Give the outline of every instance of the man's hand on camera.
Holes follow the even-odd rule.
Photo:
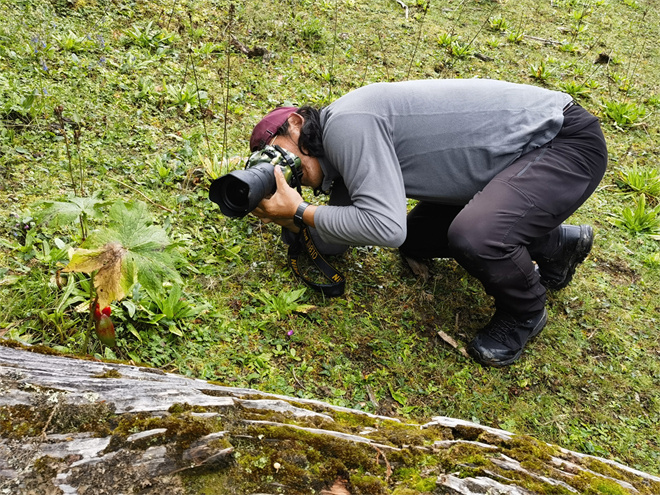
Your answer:
[[[274,167],[274,171],[276,182],[276,192],[272,195],[262,200],[252,213],[266,223],[274,222],[296,233],[299,229],[294,225],[293,218],[298,206],[303,200],[301,196],[296,189],[290,186],[287,182],[280,167]]]

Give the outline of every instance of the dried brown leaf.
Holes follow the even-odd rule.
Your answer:
[[[439,329],[438,335],[443,341],[455,349],[457,349],[464,357],[469,358],[468,354],[464,347],[460,347],[456,340],[444,332]]]
[[[70,272],[95,273],[94,282],[98,297],[98,303],[101,308],[107,307],[113,301],[123,299],[135,280],[135,272],[134,267],[125,262],[128,250],[119,243],[114,242],[106,244],[100,248],[91,250],[87,249],[76,249],[69,264],[61,271]]]

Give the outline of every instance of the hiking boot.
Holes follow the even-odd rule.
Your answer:
[[[594,237],[593,230],[590,225],[560,225],[560,246],[557,250],[551,257],[537,260],[542,284],[549,290],[559,290],[565,287],[571,282],[577,266],[584,261],[592,248]]]
[[[510,365],[519,358],[527,342],[540,333],[547,321],[547,312],[545,308],[528,319],[522,320],[501,311],[497,311],[488,324],[477,334],[468,347],[468,353],[478,362],[483,365],[498,367]]]

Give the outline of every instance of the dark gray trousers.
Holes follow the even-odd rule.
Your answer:
[[[496,308],[520,317],[530,316],[543,308],[546,300],[546,291],[532,261],[550,257],[559,246],[559,227],[594,191],[604,175],[607,163],[606,144],[598,120],[580,106],[574,105],[566,110],[563,127],[555,139],[543,146],[522,156],[497,176],[465,206],[452,206],[421,202],[408,214],[407,237],[400,249],[404,255],[420,258],[439,258],[452,257],[472,275],[481,281],[487,293],[494,297]]]

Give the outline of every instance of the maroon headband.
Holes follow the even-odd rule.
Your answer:
[[[255,127],[251,135],[250,142],[250,151],[257,151],[270,141],[279,129],[287,120],[289,116],[297,111],[298,107],[278,107],[267,114]]]

